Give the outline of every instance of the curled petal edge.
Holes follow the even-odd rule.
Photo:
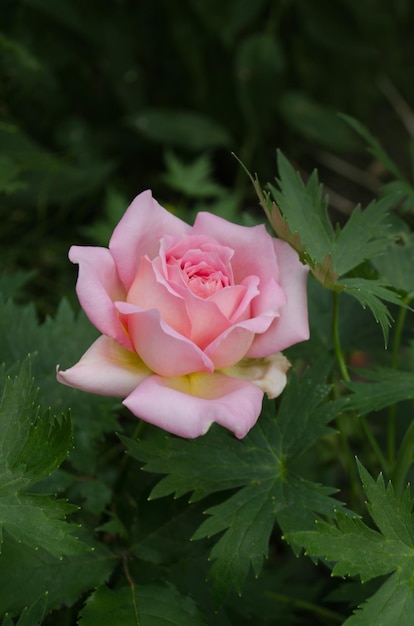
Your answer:
[[[148,376],[153,374],[137,355],[121,346],[111,338],[101,335],[90,347],[73,367],[63,371],[57,365],[57,381],[80,390],[107,396],[124,397],[129,394]]]
[[[253,359],[254,358],[247,358],[242,360],[234,366],[221,370],[228,375],[243,380],[247,380],[258,387],[271,399],[278,397],[285,388],[287,381],[287,372],[291,365],[287,358],[280,352],[269,357]]]

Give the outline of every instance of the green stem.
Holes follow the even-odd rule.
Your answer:
[[[401,343],[402,334],[408,308],[401,306],[396,323],[391,358],[391,365],[392,369],[397,369],[398,366],[399,354]],[[396,446],[395,442],[396,418],[396,406],[394,403],[389,409],[388,415],[387,438],[388,460],[391,468],[395,460],[395,450]],[[408,299],[404,301],[408,304]]]
[[[124,455],[121,461],[120,460],[118,471],[113,483],[113,490],[115,494],[119,485],[120,485],[125,474],[131,457],[125,451]],[[142,433],[146,429],[147,423],[142,420],[139,420],[137,425],[130,439],[136,440]]]
[[[344,381],[349,382],[350,378],[342,350],[340,341],[339,328],[339,296],[338,292],[334,291],[333,294],[333,320],[332,325],[333,339],[335,355],[337,360],[341,375]]]
[[[381,466],[383,472],[387,475],[389,475],[389,464],[386,458],[382,452],[376,439],[365,417],[366,416],[360,416],[360,420],[363,431],[371,446],[377,459]]]
[[[350,497],[352,502],[355,498],[355,487],[358,483],[356,473],[356,468],[353,455],[345,431],[345,424],[343,416],[341,414],[337,417],[336,422],[340,437],[344,459],[344,466],[350,477],[351,492]],[[341,347],[339,331],[339,298],[337,292],[333,292],[333,310],[332,329],[334,350],[343,381],[349,381],[350,379],[345,360]]]
[[[406,477],[414,458],[414,421],[409,427],[405,435],[400,448],[392,477],[393,479],[394,490],[397,497],[401,497],[403,490]]]
[[[327,620],[330,624],[331,622],[342,624],[345,617],[339,613],[324,608],[310,602],[290,597],[274,592],[267,592],[266,595],[271,598],[297,609],[301,609],[317,616],[324,621]]]
[[[334,349],[336,358],[342,378],[345,382],[349,382],[351,380],[341,346],[339,330],[339,293],[334,291],[333,294],[333,317],[332,326]],[[388,473],[388,464],[379,446],[377,441],[370,428],[364,416],[360,416],[360,423],[365,436],[370,444],[384,472]],[[352,457],[350,468],[354,466],[354,460],[350,450],[348,443],[344,441],[344,446],[346,445],[348,457]]]

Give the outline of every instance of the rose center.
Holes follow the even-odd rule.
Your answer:
[[[206,298],[217,292],[219,290],[229,285],[228,277],[218,270],[209,267],[207,263],[200,262],[194,266],[191,262],[182,262],[180,265],[183,277],[187,283],[190,290],[199,297]]]
[[[233,252],[230,248],[220,245],[216,241],[205,236],[184,236],[178,240],[172,241],[165,240],[165,255],[166,269],[169,280],[179,284],[184,284],[195,295],[201,298],[206,299],[223,289],[234,284],[231,262]]]

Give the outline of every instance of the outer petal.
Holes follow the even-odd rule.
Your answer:
[[[265,334],[257,336],[246,357],[259,357],[268,356],[309,338],[309,330],[307,296],[307,284],[308,268],[301,263],[295,250],[282,240],[275,239],[273,243],[276,251],[280,273],[279,283],[286,293],[287,303],[280,309],[280,318],[276,319]]]
[[[281,353],[278,353],[269,357],[261,359],[244,359],[232,367],[223,370],[227,375],[249,381],[256,385],[272,399],[278,397],[282,392],[286,385],[287,380],[286,373],[291,365],[287,358]]]
[[[100,336],[91,346],[76,365],[69,369],[64,371],[57,370],[57,377],[58,381],[69,386],[96,394],[120,397],[126,397],[143,380],[152,373],[136,354],[127,350],[108,337]]]
[[[126,348],[131,348],[131,344],[121,324],[113,302],[125,299],[126,294],[122,284],[119,279],[114,261],[109,251],[105,248],[95,247],[72,246],[69,252],[69,257],[72,262],[79,264],[79,274],[76,289],[80,304],[91,322],[100,332],[114,339]]]
[[[185,438],[194,438],[206,433],[212,423],[215,422],[229,429],[239,438],[243,438],[256,422],[261,410],[263,393],[256,385],[218,373],[212,374],[194,374],[190,376],[177,378],[165,378],[157,376],[148,377],[124,400],[124,404],[137,416],[167,431]]]
[[[152,259],[157,255],[160,245],[160,240],[166,233],[180,236],[192,231],[190,226],[164,209],[154,200],[150,191],[144,191],[135,198],[116,227],[110,240],[109,247],[115,260],[119,275],[125,287],[129,289],[134,279],[141,257],[147,255]]]
[[[213,362],[190,340],[178,333],[164,322],[157,310],[142,310],[128,303],[120,302],[116,305],[124,320],[136,351],[148,367],[161,376],[182,376],[194,372],[210,372],[214,370]]]

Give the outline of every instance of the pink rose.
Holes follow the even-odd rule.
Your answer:
[[[137,416],[172,433],[189,438],[203,435],[213,421],[233,431],[238,438],[244,437],[259,417],[264,391],[272,398],[280,394],[286,383],[286,372],[290,364],[280,351],[309,337],[306,290],[307,268],[301,264],[297,254],[288,244],[269,235],[264,226],[246,227],[236,225],[209,213],[199,213],[193,228],[166,211],[153,199],[150,191],[145,191],[134,200],[113,232],[108,248],[72,246],[69,253],[70,261],[80,264],[77,291],[80,303],[90,320],[102,334],[72,368],[57,373],[58,381],[73,387],[98,394],[125,397],[123,403]]]

